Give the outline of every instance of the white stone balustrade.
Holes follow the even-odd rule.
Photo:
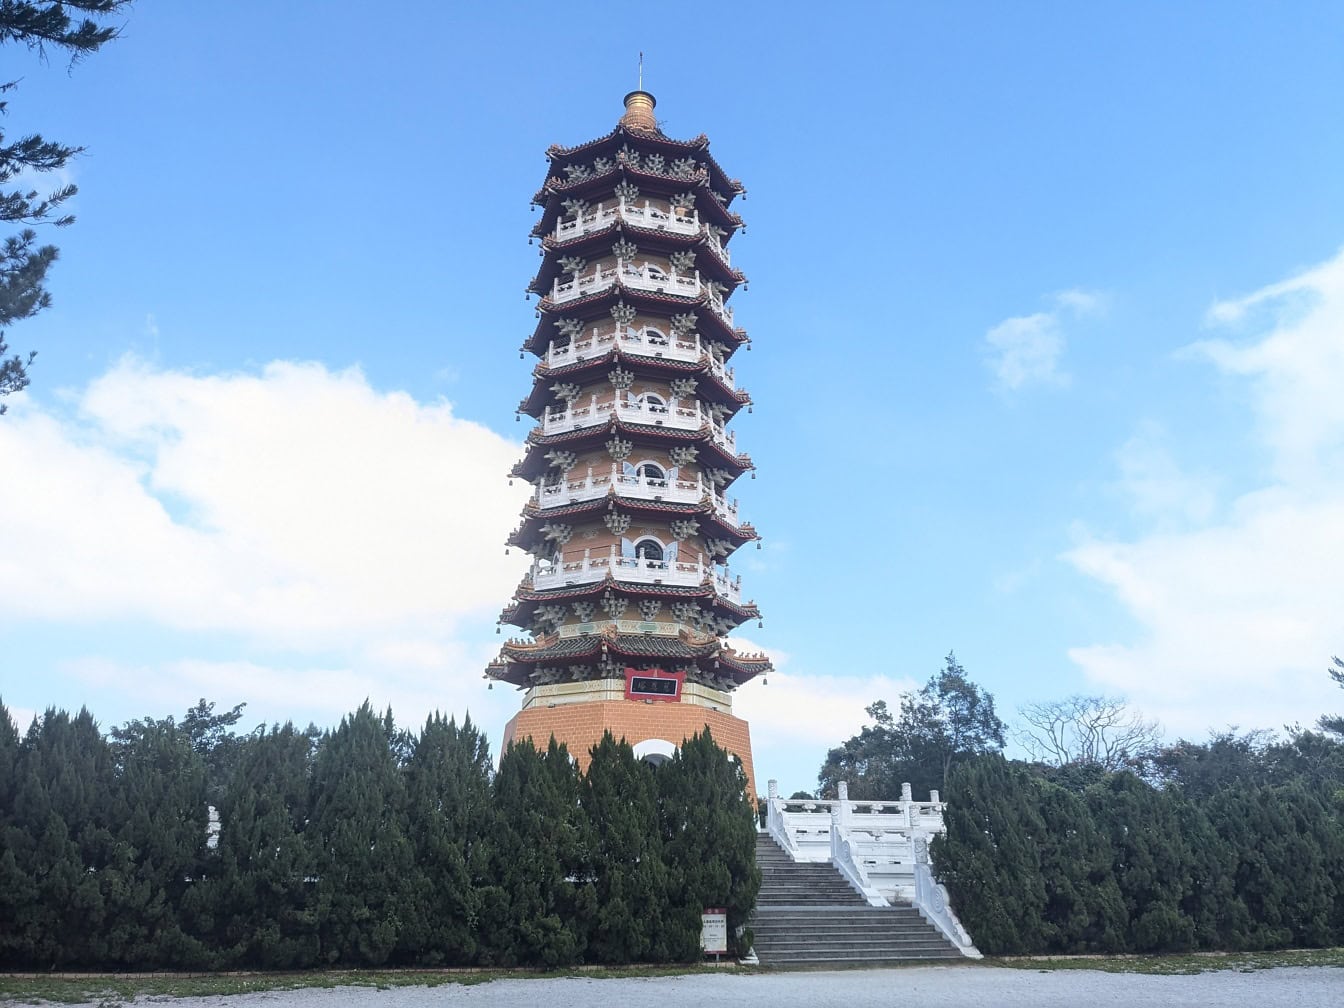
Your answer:
[[[618,216],[635,226],[656,230],[665,230],[677,233],[694,235],[701,231],[702,226],[697,210],[679,211],[675,210],[667,211],[654,206],[647,201],[641,206],[621,200],[616,204],[600,203],[577,217],[559,219],[554,230],[554,238],[558,241],[565,241],[606,227]]]
[[[705,355],[698,332],[685,337],[670,337],[648,328],[638,330],[628,327],[617,327],[601,330],[594,326],[591,331],[580,338],[568,341],[552,340],[543,358],[548,366],[557,367],[605,355],[614,347],[640,355],[697,363]],[[723,365],[714,360],[713,364],[722,369]]]
[[[695,479],[656,479],[638,473],[632,474],[623,472],[618,464],[613,463],[609,473],[597,473],[590,467],[582,479],[566,479],[559,483],[538,485],[535,496],[536,504],[543,509],[563,506],[605,496],[614,484],[620,496],[651,500],[662,500],[679,503],[698,503],[708,494],[715,513],[734,528],[740,526],[738,501],[714,492],[710,484],[697,473]]]
[[[595,473],[590,466],[583,479],[566,479],[559,483],[539,485],[535,496],[537,505],[543,509],[589,500],[606,495],[614,484],[621,496],[643,499],[664,500],[682,503],[697,503],[702,499],[707,489],[699,474],[692,480],[651,478],[640,473],[624,473],[618,463],[613,463],[608,473]]]
[[[696,399],[687,404],[675,399],[668,403],[634,400],[600,401],[594,393],[587,404],[573,404],[563,411],[546,407],[541,420],[541,430],[546,436],[604,424],[613,412],[619,418],[628,422],[648,426],[663,426],[675,429],[698,431],[707,426],[714,441],[729,452],[736,453],[735,434],[713,419],[711,413]]]
[[[696,561],[666,561],[622,555],[613,544],[606,553],[595,555],[586,548],[582,558],[558,563],[534,561],[530,574],[532,587],[537,590],[592,582],[603,578],[610,572],[615,579],[635,583],[698,586],[710,579],[716,592],[734,602],[741,602],[740,576],[734,576],[726,569]]]
[[[698,271],[683,276],[648,262],[636,265],[632,262],[623,262],[614,266],[595,266],[591,272],[572,275],[566,280],[557,277],[553,282],[550,300],[553,304],[562,304],[574,299],[605,290],[619,281],[623,286],[658,293],[669,293],[692,299],[699,298],[703,286]],[[721,301],[713,308],[719,315],[731,322],[731,309],[725,317],[723,307]]]

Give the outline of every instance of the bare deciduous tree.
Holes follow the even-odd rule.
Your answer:
[[[1025,725],[1014,732],[1014,737],[1035,760],[1052,765],[1094,764],[1110,772],[1132,766],[1159,748],[1161,731],[1157,721],[1145,719],[1118,697],[1076,695],[1060,700],[1027,705],[1018,710]]]

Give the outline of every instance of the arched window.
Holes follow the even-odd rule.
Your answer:
[[[645,342],[654,346],[666,346],[669,342],[667,335],[657,328],[651,327],[645,327],[642,332],[642,336]]]
[[[666,471],[658,464],[651,461],[645,461],[640,464],[636,470],[637,475],[642,479],[655,485],[665,483],[666,479]]]
[[[635,554],[638,559],[662,562],[664,558],[663,546],[655,540],[648,537],[637,542],[635,546]]]
[[[650,413],[661,414],[667,413],[668,409],[666,400],[661,396],[655,393],[646,393],[639,394],[635,401]]]

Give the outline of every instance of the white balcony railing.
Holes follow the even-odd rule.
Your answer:
[[[615,204],[600,203],[577,217],[558,220],[554,232],[555,241],[566,241],[606,227],[619,216],[634,226],[691,235],[699,233],[702,227],[697,210],[662,210],[646,201],[642,207],[622,200]],[[726,254],[711,232],[711,244],[715,245],[722,258],[727,262]]]
[[[709,306],[730,328],[733,326],[733,309],[729,306],[725,305],[722,299],[716,295],[712,295],[708,300]]]
[[[684,430],[699,430],[708,422],[714,441],[730,451],[735,451],[735,435],[714,421],[698,400],[692,400],[688,405],[674,398],[667,404],[644,401],[600,401],[594,393],[585,405],[573,404],[565,410],[554,409],[548,406],[542,416],[541,431],[547,435],[556,434],[606,423],[613,411],[621,420],[648,426],[662,426]]]
[[[650,478],[641,474],[623,472],[618,463],[613,463],[609,473],[595,473],[590,466],[584,479],[568,479],[556,484],[538,486],[535,500],[542,509],[575,503],[605,496],[614,485],[621,496],[684,503],[696,503],[703,499],[707,489],[699,474],[692,480]]]
[[[621,555],[613,544],[604,555],[594,555],[586,548],[581,558],[556,562],[535,561],[530,572],[531,585],[536,591],[600,580],[610,573],[616,580],[634,583],[698,586],[710,580],[716,592],[734,602],[741,603],[740,576],[732,576],[727,569],[696,561],[665,561]]]
[[[572,275],[566,281],[558,277],[554,280],[549,300],[556,305],[608,289],[619,280],[626,287],[660,293],[668,293],[692,299],[700,297],[702,286],[698,271],[688,276],[682,276],[648,262],[637,266],[630,262],[623,262],[618,265],[595,266],[591,272]],[[721,303],[713,309],[722,317],[723,309]]]
[[[605,330],[595,326],[587,333],[567,341],[553,339],[542,358],[549,367],[558,367],[604,355],[616,346],[623,350],[640,355],[692,362],[700,360],[705,353],[698,332],[684,337],[670,336],[652,328],[637,329],[618,325]],[[723,365],[714,360],[711,367],[717,367],[716,373],[723,371]]]

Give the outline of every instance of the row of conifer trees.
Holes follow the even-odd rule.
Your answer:
[[[1344,945],[1344,776],[1338,775],[1341,747],[1327,738],[1302,732],[1299,740],[1316,743],[1311,774],[1285,773],[1261,766],[1240,767],[1230,780],[1215,787],[1157,786],[1128,771],[1108,774],[1075,767],[1044,775],[1040,767],[1007,761],[997,753],[973,757],[952,770],[947,787],[946,836],[933,841],[932,857],[960,918],[982,951],[989,954],[1145,953]],[[1233,740],[1229,737],[1210,747],[1196,747],[1211,765]],[[1242,752],[1243,763],[1256,763],[1255,753]]]
[[[239,736],[224,730],[240,713],[218,717],[204,701],[185,720],[134,721],[105,737],[90,714],[50,710],[21,735],[0,705],[0,968],[297,969],[317,966],[569,964],[579,962],[684,961],[699,958],[700,912],[706,906],[728,906],[730,935],[748,919],[760,883],[754,860],[754,816],[741,767],[705,734],[690,740],[658,771],[635,758],[629,745],[604,737],[583,774],[563,747],[511,746],[494,772],[486,740],[472,723],[434,716],[414,735],[364,705],[327,733],[284,725]]]

